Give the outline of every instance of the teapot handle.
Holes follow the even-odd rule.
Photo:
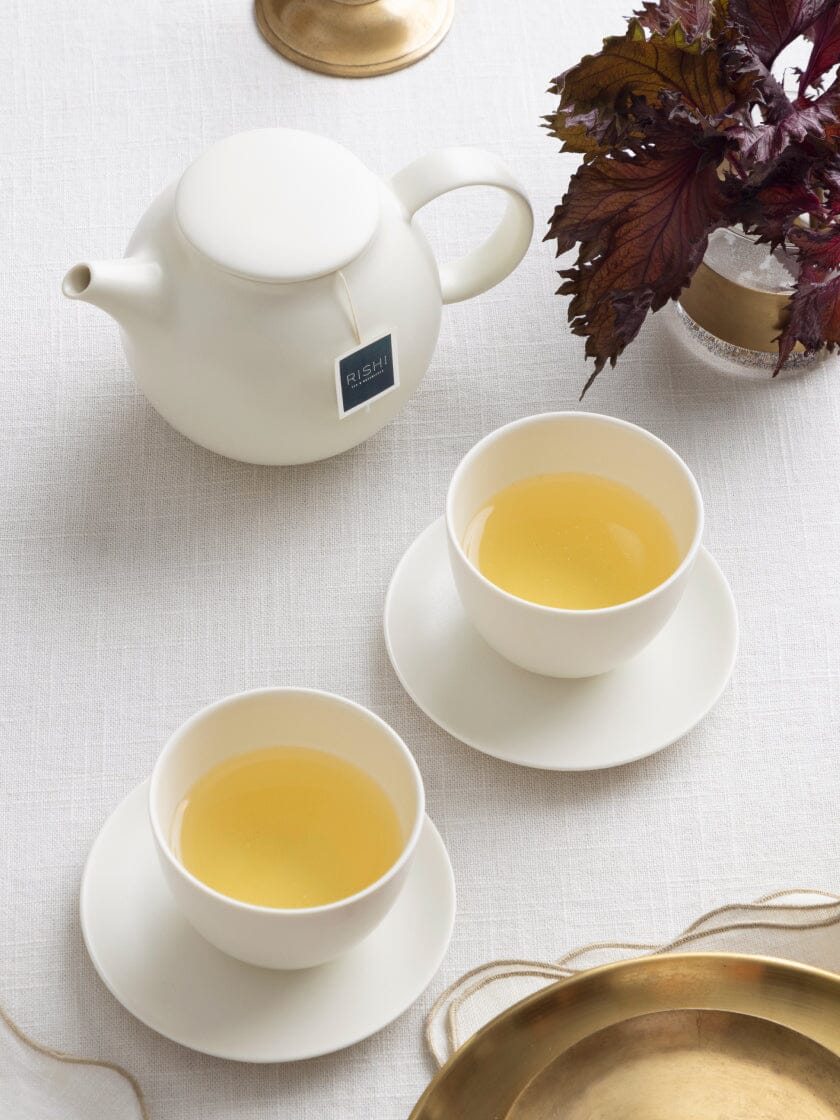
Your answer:
[[[433,151],[415,161],[391,178],[391,187],[405,207],[410,218],[423,206],[449,191],[470,186],[494,186],[506,192],[508,201],[500,223],[488,239],[461,259],[439,266],[442,298],[444,303],[453,303],[478,295],[499,283],[517,267],[527,251],[533,232],[533,212],[524,190],[500,159],[480,149],[455,147]]]

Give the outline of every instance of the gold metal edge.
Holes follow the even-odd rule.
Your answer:
[[[776,340],[787,322],[790,298],[788,294],[769,292],[739,284],[721,275],[702,261],[689,284],[681,293],[678,300],[691,319],[706,331],[725,342],[744,349],[764,353],[778,353]]]
[[[301,51],[291,46],[278,34],[269,21],[266,10],[269,0],[254,0],[254,14],[258,28],[271,47],[288,60],[306,69],[331,76],[350,78],[359,78],[381,76],[406,68],[425,57],[438,47],[450,30],[454,18],[455,0],[448,0],[442,21],[428,39],[406,51],[389,59],[378,62],[336,63]]]
[[[840,975],[800,963],[771,957],[725,953],[689,953],[656,955],[609,964],[551,984],[513,1005],[478,1031],[440,1069],[413,1108],[408,1120],[441,1120],[443,1116],[460,1117],[451,1095],[446,1093],[447,1081],[458,1076],[461,1069],[495,1057],[494,1073],[504,1063],[500,1060],[498,1040],[509,1065],[514,1050],[509,1041],[519,1033],[542,1032],[546,1060],[523,1072],[520,1089],[532,1079],[543,1066],[578,1040],[573,1038],[553,1047],[545,1023],[553,1015],[561,1012],[558,1001],[570,1008],[582,992],[602,987],[612,999],[615,1010],[592,1030],[652,1011],[692,1007],[751,1015],[792,1028],[840,1056]],[[634,1005],[632,988],[642,974],[665,976],[681,969],[699,974],[699,989],[687,1004],[686,999],[644,1000]],[[702,992],[703,987],[723,993],[733,982],[732,969],[755,980],[749,1000],[734,1000],[731,992],[714,997]],[[807,1007],[790,1000],[766,996],[767,980],[808,993]],[[534,1043],[522,1050],[534,1062]],[[675,995],[672,976],[665,986]],[[442,1096],[443,1110],[437,1108],[436,1097]],[[832,1003],[830,1014],[823,1005],[829,998]],[[822,999],[818,1006],[813,997],[818,993]],[[583,1038],[592,1032],[587,1029],[578,1037]]]

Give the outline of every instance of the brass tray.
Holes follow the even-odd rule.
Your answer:
[[[656,956],[598,968],[547,987],[512,1007],[479,1031],[441,1069],[411,1113],[410,1120],[730,1120],[840,1120],[840,976],[797,964],[768,958],[711,953]]]

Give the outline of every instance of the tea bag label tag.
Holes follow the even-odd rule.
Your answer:
[[[371,342],[364,344],[337,358],[335,368],[336,383],[339,417],[344,418],[379,397],[399,387],[399,377],[396,348],[392,335],[388,333]]]

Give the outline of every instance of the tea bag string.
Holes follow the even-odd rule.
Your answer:
[[[337,274],[342,282],[346,296],[355,337],[356,344],[361,346],[361,337],[355,308],[352,296],[348,282],[342,271],[338,270]]]

